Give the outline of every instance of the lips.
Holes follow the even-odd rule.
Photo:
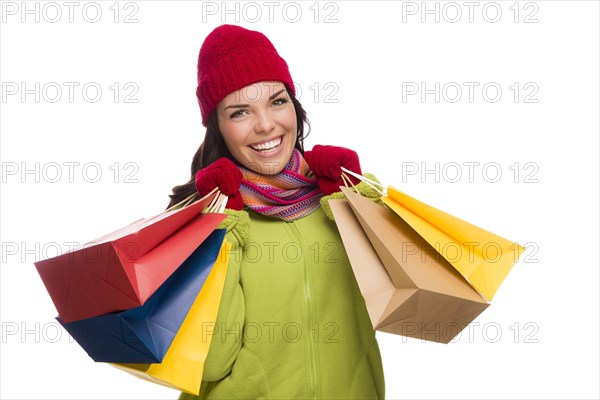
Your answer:
[[[277,148],[282,142],[282,138],[281,136],[279,137],[269,141],[251,145],[248,146],[254,150],[260,152],[268,152],[273,150]]]

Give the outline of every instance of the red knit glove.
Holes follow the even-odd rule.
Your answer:
[[[325,195],[340,191],[339,186],[345,186],[341,176],[341,166],[360,175],[362,175],[359,159],[356,152],[346,148],[333,146],[315,145],[311,151],[305,152],[304,157],[317,180],[318,186]],[[348,174],[347,174],[355,185],[360,181]]]
[[[220,158],[205,168],[197,172],[195,179],[196,188],[200,196],[204,197],[216,187],[224,194],[228,196],[226,208],[238,210],[242,210],[244,206],[243,200],[239,190],[242,180],[242,174],[238,167],[230,160],[226,158]]]

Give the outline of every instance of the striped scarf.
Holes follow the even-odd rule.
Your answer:
[[[260,174],[238,165],[243,176],[240,192],[244,202],[249,208],[261,214],[278,218],[287,222],[295,220],[310,214],[319,207],[320,198],[323,196],[307,164],[299,150],[294,149],[289,162],[282,171],[274,175],[266,175]]]

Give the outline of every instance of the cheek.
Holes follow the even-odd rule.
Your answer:
[[[244,140],[244,135],[239,131],[235,129],[231,129],[231,127],[227,124],[223,124],[220,128],[222,135],[224,141],[226,146],[232,154],[238,153],[243,146]]]
[[[297,126],[296,115],[294,110],[292,107],[292,110],[284,115],[281,121],[281,124],[287,128],[289,132],[292,136],[296,137],[297,133]]]

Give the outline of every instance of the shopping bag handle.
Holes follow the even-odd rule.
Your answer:
[[[342,175],[341,176],[344,183],[346,187],[349,187],[348,183],[350,183],[354,189],[358,192],[355,186],[352,182],[347,174],[348,174],[356,178],[365,183],[372,188],[377,191],[380,195],[385,196],[386,192],[385,186],[381,184],[362,175],[358,174],[343,167],[341,167],[342,171]]]
[[[197,193],[193,193],[179,202],[166,209],[165,212],[168,212],[183,208],[192,203],[197,199],[198,195]]]
[[[220,192],[216,186],[212,191],[204,197],[210,196],[216,193],[216,194],[213,198],[209,204],[203,211],[203,213],[223,213],[224,210],[227,203],[228,197]],[[165,212],[170,212],[182,208],[186,207],[194,203],[198,200],[200,200],[197,191],[179,202],[165,210]]]
[[[216,196],[212,200],[210,204],[205,208],[204,213],[223,213],[226,206],[228,200],[228,196],[223,194],[218,188],[214,188],[209,194],[209,195],[216,192]]]

